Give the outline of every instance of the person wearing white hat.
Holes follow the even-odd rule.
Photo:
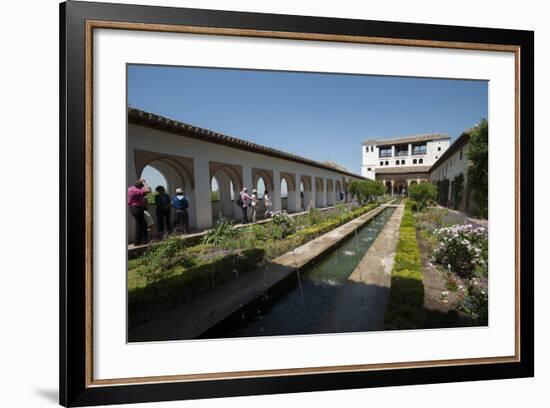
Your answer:
[[[257,194],[257,190],[255,189],[253,189],[251,197],[252,217],[252,222],[255,223],[256,221],[256,213],[258,201]]]
[[[189,218],[188,214],[189,202],[187,198],[184,193],[183,189],[177,187],[176,194],[172,201],[172,206],[175,210],[174,232],[177,232],[181,227],[184,233],[189,234]]]

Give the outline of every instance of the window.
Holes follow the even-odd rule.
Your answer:
[[[420,158],[419,160],[419,164],[423,164],[423,158]]]
[[[401,164],[404,165],[405,165],[405,160],[401,160]]]
[[[380,161],[380,166],[383,166],[384,164],[384,162],[382,161]]]
[[[460,160],[462,160],[463,156],[463,149],[461,149],[460,152]]]
[[[367,171],[371,171],[371,167],[369,167],[368,166]]]
[[[435,156],[436,161],[438,158],[438,156]]]
[[[400,163],[399,159],[398,161],[397,159],[395,162],[396,165],[399,165]]]
[[[367,152],[368,154],[369,150],[369,146],[366,146],[365,152]]]
[[[379,157],[391,157],[392,155],[392,151],[391,147],[386,146],[384,147],[380,147],[379,150]]]
[[[441,146],[438,146],[437,151],[441,151]]]
[[[389,163],[388,161],[385,161],[385,164],[386,166],[390,164]]]
[[[413,159],[413,164],[417,164],[417,159]]]
[[[374,146],[371,146],[371,152],[374,152]]]
[[[427,146],[424,142],[424,144],[413,144],[412,149],[412,154],[415,155],[419,155],[426,154],[427,150]]]
[[[396,145],[395,148],[395,155],[398,156],[408,156],[408,145]]]

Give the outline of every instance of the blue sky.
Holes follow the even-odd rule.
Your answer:
[[[128,102],[130,106],[243,139],[321,161],[332,160],[353,172],[360,173],[361,163],[361,141],[370,138],[387,138],[435,132],[448,134],[453,139],[488,115],[488,81],[434,79],[337,74],[323,74],[230,69],[128,65]]]

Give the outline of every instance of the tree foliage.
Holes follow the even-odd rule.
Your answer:
[[[477,205],[481,216],[487,217],[488,209],[488,123],[486,119],[482,119],[481,121],[470,133],[468,158],[470,162],[470,166],[468,172],[469,181],[472,187],[472,199]]]
[[[363,204],[365,203],[374,201],[378,197],[385,193],[385,189],[384,185],[380,182],[375,181],[371,180],[365,180],[363,181],[354,181],[350,184],[349,191],[352,195],[356,197],[359,202]]]
[[[430,201],[436,200],[437,196],[437,189],[435,185],[428,182],[417,184],[410,186],[409,191],[409,197],[420,205],[421,208],[425,208]]]

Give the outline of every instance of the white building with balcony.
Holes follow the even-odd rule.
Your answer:
[[[362,175],[373,180],[382,181],[386,186],[388,193],[395,194],[402,194],[410,185],[430,180],[429,171],[431,167],[443,154],[450,145],[450,137],[443,134],[426,134],[387,139],[367,139],[362,144]]]

